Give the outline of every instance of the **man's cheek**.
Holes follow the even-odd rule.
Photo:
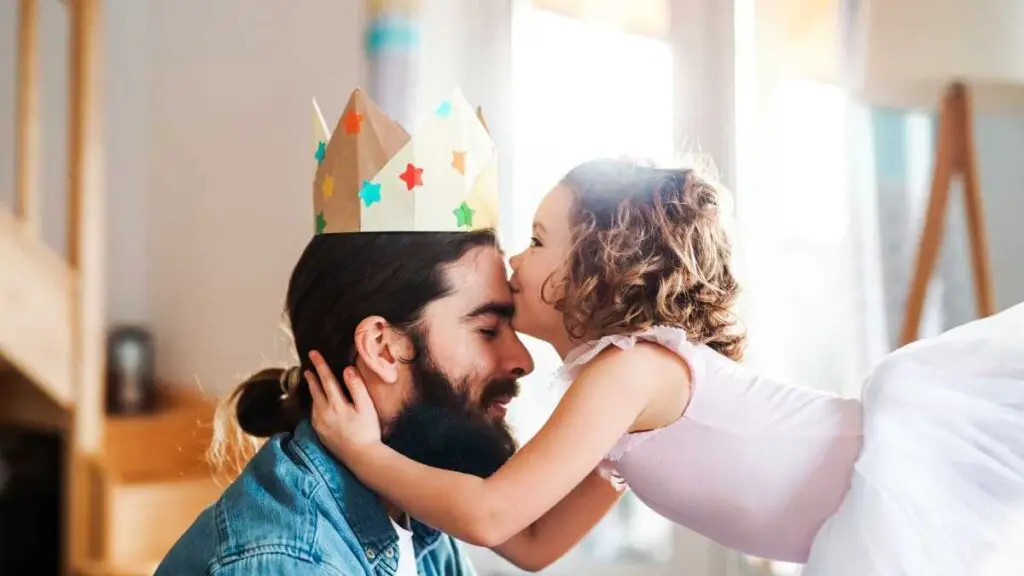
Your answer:
[[[479,407],[480,402],[484,389],[484,383],[486,379],[480,377],[476,371],[469,371],[462,377],[457,380],[462,383],[463,389],[459,391],[464,393],[473,406]]]

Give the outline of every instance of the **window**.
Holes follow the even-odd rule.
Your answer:
[[[846,93],[841,88],[814,78],[832,75],[835,55],[824,48],[833,44],[830,25],[821,23],[831,17],[828,3],[815,3],[815,10],[788,14],[789,8],[747,0],[736,3],[737,137],[739,242],[745,303],[742,314],[750,337],[744,363],[760,372],[787,381],[843,394],[851,379],[851,352],[859,343],[850,338],[851,327],[857,326],[860,295],[852,290],[851,265],[857,255],[852,239],[855,235],[857,206],[852,201],[851,161],[860,143]],[[743,555],[741,575],[799,576],[802,566]],[[784,28],[788,42],[783,44],[775,34]],[[829,334],[828,339],[808,339],[806,334]]]
[[[513,51],[513,98],[515,111],[514,185],[517,201],[513,221],[530,223],[537,203],[568,169],[582,161],[601,156],[627,155],[660,159],[670,157],[674,151],[672,58],[670,46],[663,41],[624,33],[538,9],[524,9],[520,15]],[[516,242],[528,240],[528,226],[516,225]]]
[[[644,36],[629,34],[544,10],[528,7],[517,16],[513,53],[513,94],[515,137],[513,178],[514,190],[512,251],[526,247],[534,211],[544,196],[570,168],[583,161],[599,157],[629,156],[661,160],[672,157],[674,149],[673,118],[673,74],[671,49],[666,42]],[[671,555],[672,525],[629,494],[562,563],[568,573],[580,573],[580,563],[642,563],[667,561]],[[561,361],[547,344],[525,338],[536,363],[536,371],[524,381],[523,394],[509,418],[524,443],[542,426],[559,398],[550,384]]]

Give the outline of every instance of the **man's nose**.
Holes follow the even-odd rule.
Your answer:
[[[531,373],[534,369],[534,364],[531,356],[523,343],[515,331],[509,329],[510,337],[503,355],[505,359],[503,368],[512,376],[518,378],[523,377]]]

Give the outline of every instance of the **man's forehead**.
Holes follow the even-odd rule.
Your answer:
[[[511,314],[513,303],[511,291],[507,281],[505,264],[499,249],[495,247],[486,247],[472,250],[457,261],[445,269],[445,277],[452,291],[437,303],[445,302],[445,308],[454,312],[457,308],[459,316],[475,316],[491,313],[502,315]]]

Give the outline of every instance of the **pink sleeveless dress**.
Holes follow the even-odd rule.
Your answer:
[[[1004,529],[1024,512],[1024,305],[893,352],[872,372],[861,401],[783,384],[761,376],[705,347],[690,343],[681,329],[661,326],[634,335],[609,337],[581,346],[567,356],[559,377],[570,383],[585,364],[610,345],[626,349],[641,341],[654,342],[675,352],[688,362],[692,375],[692,398],[681,419],[661,429],[627,435],[608,454],[604,467],[620,479],[650,508],[675,522],[727,546],[752,555],[805,564],[805,576],[867,576],[877,574],[973,575],[1007,542]]]

